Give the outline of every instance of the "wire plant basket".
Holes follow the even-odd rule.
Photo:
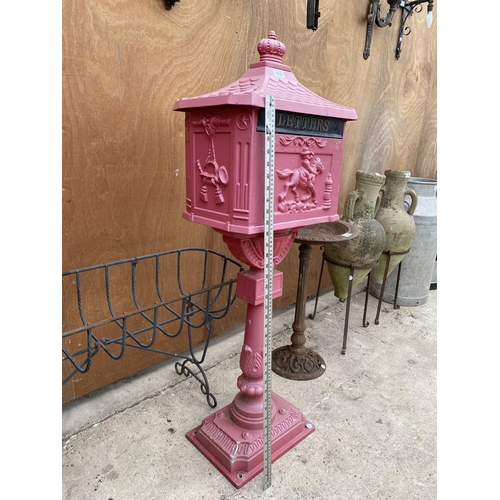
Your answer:
[[[114,360],[121,360],[129,350],[135,349],[181,359],[175,363],[175,370],[179,375],[192,376],[199,382],[201,391],[206,397],[208,405],[213,408],[218,404],[215,396],[210,392],[208,380],[202,364],[205,360],[213,330],[214,321],[226,316],[235,299],[237,273],[244,270],[240,263],[216,251],[202,248],[182,248],[83,268],[62,273],[63,284],[62,385],[66,384],[77,374],[85,374],[90,371],[94,357],[100,352]],[[186,342],[186,334],[189,348],[181,353],[175,351]],[[195,346],[202,344],[201,353],[195,354]]]

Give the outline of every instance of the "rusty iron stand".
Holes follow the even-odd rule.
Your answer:
[[[316,314],[321,281],[323,273],[325,262],[326,261],[341,267],[350,268],[348,291],[344,325],[343,342],[341,354],[346,355],[348,329],[349,323],[350,305],[352,293],[352,283],[355,269],[373,269],[377,266],[378,262],[371,266],[362,266],[348,265],[336,262],[326,256],[324,252],[316,294],[314,310],[308,317],[314,321]],[[381,291],[378,303],[377,311],[375,320],[375,324],[378,325],[381,308],[382,300],[387,280],[391,257],[394,255],[403,255],[409,252],[409,248],[406,252],[400,252],[386,251],[381,253],[388,256],[386,263]],[[366,321],[368,300],[371,277],[371,270],[367,277],[367,282],[365,294],[365,300],[363,314],[363,327],[368,327],[370,323]],[[394,309],[399,309],[400,306],[397,303],[398,291],[400,279],[402,260],[398,265],[398,270],[395,293],[394,304]]]
[[[309,315],[309,318],[314,320],[316,313],[321,281],[324,267],[326,261],[338,266],[348,268],[350,269],[347,300],[344,325],[343,342],[341,354],[345,355],[347,346],[347,341],[349,321],[350,306],[352,293],[352,285],[355,269],[373,269],[377,264],[369,266],[356,266],[353,264],[348,265],[331,260],[323,251],[323,257],[316,295],[315,304],[313,313]],[[368,326],[369,324],[366,320],[366,315],[368,299],[368,290],[371,271],[368,275],[368,281],[366,291],[363,319],[363,326]],[[341,299],[341,303],[345,301]]]
[[[273,351],[272,371],[283,377],[294,380],[311,380],[319,377],[325,372],[326,364],[323,358],[315,351],[305,346],[306,340],[305,332],[306,328],[305,318],[306,314],[307,284],[308,268],[313,244],[330,243],[350,239],[357,236],[357,228],[343,221],[337,221],[333,223],[326,223],[307,226],[301,229],[294,242],[300,243],[299,250],[299,270],[294,322],[292,326],[293,332],[291,339],[292,345],[279,347]],[[343,234],[338,230],[342,228]]]
[[[389,273],[388,272],[390,264],[390,261],[393,255],[405,255],[411,250],[409,249],[403,252],[385,251],[381,253],[387,255],[386,263],[383,280],[381,287],[376,316],[375,320],[375,324],[378,325],[379,323],[379,318],[386,284]],[[402,260],[398,265],[398,270],[393,307],[395,309],[399,309],[400,307],[397,303],[399,285],[400,279]],[[367,292],[368,294],[369,285],[370,283],[368,281],[367,288]],[[362,325],[367,327],[368,325]]]

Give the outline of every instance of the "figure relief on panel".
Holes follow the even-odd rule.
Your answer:
[[[325,171],[325,167],[322,162],[320,157],[308,148],[304,147],[300,153],[301,159],[299,168],[291,169],[275,170],[278,178],[285,181],[282,189],[278,196],[278,210],[283,213],[291,213],[314,209],[317,207],[317,194],[315,185],[316,177],[320,175]],[[293,199],[286,199],[290,191],[293,195]]]
[[[227,186],[229,180],[229,176],[226,167],[218,164],[216,157],[215,143],[216,131],[221,126],[229,126],[231,119],[222,119],[216,115],[207,115],[200,120],[192,122],[192,125],[197,126],[202,125],[210,141],[210,145],[207,157],[203,166],[198,158],[196,161],[196,166],[202,179],[202,185],[200,193],[200,199],[205,202],[209,202],[210,192],[210,187],[214,188],[215,203],[218,205],[223,204],[225,201],[222,191],[221,186]]]

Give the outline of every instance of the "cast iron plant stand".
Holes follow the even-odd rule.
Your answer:
[[[283,377],[294,380],[310,380],[320,377],[326,369],[326,364],[323,358],[316,352],[305,346],[306,340],[305,332],[306,328],[305,317],[307,292],[306,287],[310,257],[312,249],[311,245],[329,243],[351,239],[357,236],[358,232],[355,226],[344,221],[339,220],[333,223],[324,223],[303,227],[294,241],[301,243],[299,247],[299,257],[300,261],[295,314],[291,339],[292,344],[275,349],[272,355],[273,359],[272,368],[274,372]]]

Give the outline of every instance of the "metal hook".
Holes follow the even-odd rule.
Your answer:
[[[318,19],[321,14],[319,11],[319,0],[307,0],[307,18],[306,25],[308,29],[312,29],[315,32],[318,28]]]
[[[171,10],[176,2],[180,2],[180,0],[165,0],[165,4],[166,10]]]

